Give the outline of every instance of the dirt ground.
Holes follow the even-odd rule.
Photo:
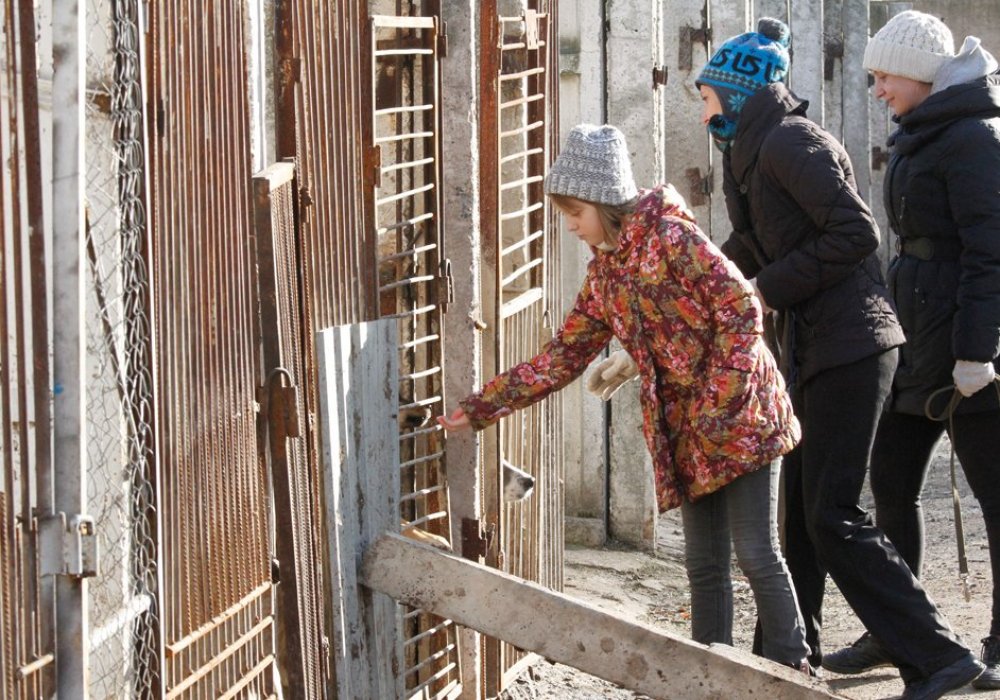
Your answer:
[[[679,515],[675,510],[660,518],[656,552],[647,554],[612,546],[600,550],[572,548],[565,552],[565,592],[602,608],[685,637],[689,632],[689,596],[682,562],[683,540]],[[991,583],[987,545],[981,511],[960,473],[959,483],[970,573],[967,581],[971,600],[966,601],[958,572],[947,446],[945,442],[938,451],[924,493],[927,547],[923,581],[962,639],[978,654],[981,639],[989,631]],[[644,697],[574,669],[542,661],[514,682],[505,694],[507,700],[596,699],[624,700]],[[858,676],[840,676],[825,671],[823,677],[831,691],[851,700],[869,700],[898,697],[904,686],[893,669],[883,668]],[[834,650],[856,639],[863,629],[832,581],[828,580],[824,614],[824,648]],[[749,651],[756,617],[752,595],[745,578],[734,565],[734,580],[736,587],[734,634],[735,647]],[[979,700],[1000,700],[1000,691],[977,691],[968,687],[949,695]],[[864,499],[871,504],[867,488]],[[731,698],[740,697],[736,688]]]

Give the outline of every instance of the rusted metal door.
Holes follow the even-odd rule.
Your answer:
[[[439,64],[444,43],[436,8],[425,2],[419,16],[373,15],[368,23],[371,73],[371,139],[367,144],[366,180],[377,250],[378,317],[399,319],[399,390],[401,517],[404,528],[416,527],[450,539],[447,485],[443,474],[444,434],[432,417],[442,414],[444,364],[442,318],[450,293],[451,276],[442,249],[441,213],[440,96]],[[404,678],[408,697],[449,698],[461,693],[457,634],[454,623],[411,608],[404,613]]]
[[[543,191],[543,181],[557,129],[555,80],[549,67],[556,65],[553,42],[555,3],[544,0],[490,0],[482,5],[484,45],[483,140],[483,195],[483,235],[488,250],[495,251],[495,260],[483,260],[494,267],[496,296],[496,371],[501,371],[533,356],[551,336],[552,290],[552,220]],[[556,588],[561,587],[562,510],[560,449],[550,443],[550,421],[558,418],[558,405],[548,401],[500,420],[496,458],[485,460],[484,505],[487,521],[498,523],[498,548],[491,563],[507,572]],[[498,694],[529,660],[524,653],[491,638],[486,643],[484,679],[488,696]],[[502,471],[509,465],[525,471],[536,478],[535,496],[516,504],[502,503]]]
[[[43,241],[41,160],[35,23],[33,4],[4,0],[0,64],[0,162],[5,170],[0,195],[0,418],[0,696],[14,700],[50,698],[55,690],[53,576],[42,577],[39,568],[38,521],[53,511],[53,484],[51,479],[48,333],[46,326],[46,270]]]
[[[245,3],[228,0],[157,0],[150,4],[150,112],[153,116],[150,161],[155,380],[160,389],[156,422],[162,478],[161,615],[165,655],[162,677],[164,697],[272,697],[274,657],[273,588],[270,561],[270,505],[265,466],[258,451],[256,390],[261,371],[252,217],[249,111],[247,88]]]

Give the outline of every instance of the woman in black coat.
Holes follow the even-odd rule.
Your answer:
[[[982,689],[1000,689],[1000,432],[1000,404],[994,378],[1000,343],[1000,81],[995,60],[971,36],[955,57],[950,30],[934,16],[911,11],[896,16],[870,40],[864,66],[875,75],[875,96],[889,104],[900,127],[890,138],[892,151],[884,186],[884,200],[899,252],[889,267],[890,286],[906,336],[886,413],[879,424],[871,464],[871,481],[879,524],[916,575],[920,574],[923,552],[923,521],[919,496],[935,448],[949,424],[929,417],[952,413],[952,443],[985,518],[994,585],[991,626],[983,643],[983,660],[988,668],[972,685]],[[886,662],[886,641],[866,634],[851,647],[828,656],[823,666],[838,672],[858,673]]]
[[[755,31],[728,40],[717,50],[696,81],[705,104],[703,120],[724,155],[725,195],[734,232],[723,248],[753,283],[763,307],[778,312],[781,357],[803,433],[801,444],[784,459],[786,486],[785,552],[806,625],[813,663],[820,663],[821,608],[826,574],[830,574],[856,613],[879,638],[897,641],[892,656],[917,698],[935,698],[977,675],[982,667],[950,629],[907,566],[859,502],[875,430],[897,363],[897,348],[905,339],[894,313],[875,253],[879,240],[878,228],[857,191],[847,153],[835,139],[805,117],[806,103],[792,95],[781,81],[787,69],[787,26],[765,18]]]

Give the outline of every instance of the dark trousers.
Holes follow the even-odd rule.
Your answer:
[[[783,460],[786,471],[786,557],[804,619],[813,661],[820,661],[821,610],[826,576],[828,572],[862,623],[880,641],[906,680],[931,674],[970,653],[958,640],[899,554],[859,503],[877,423],[897,362],[897,352],[893,350],[819,373],[793,392],[793,402],[804,432],[801,444]]]
[[[924,548],[924,524],[921,502],[921,494],[936,445],[947,428],[947,423],[934,421],[922,416],[886,413],[879,423],[871,460],[871,485],[875,501],[877,523],[915,574],[920,577]],[[991,635],[1000,635],[1000,527],[1000,410],[980,413],[954,415],[953,445],[973,494],[979,502],[984,516],[992,570],[993,587]]]

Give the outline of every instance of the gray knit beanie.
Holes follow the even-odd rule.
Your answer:
[[[617,206],[630,201],[639,194],[634,181],[625,139],[621,131],[610,125],[599,126],[584,124],[574,127],[569,134],[564,147],[550,169],[544,183],[544,193],[566,196],[588,202]]]
[[[954,55],[954,40],[948,27],[936,17],[925,13],[909,10],[893,16],[868,42],[863,61],[863,67],[869,71],[878,71],[932,84],[938,69]]]

